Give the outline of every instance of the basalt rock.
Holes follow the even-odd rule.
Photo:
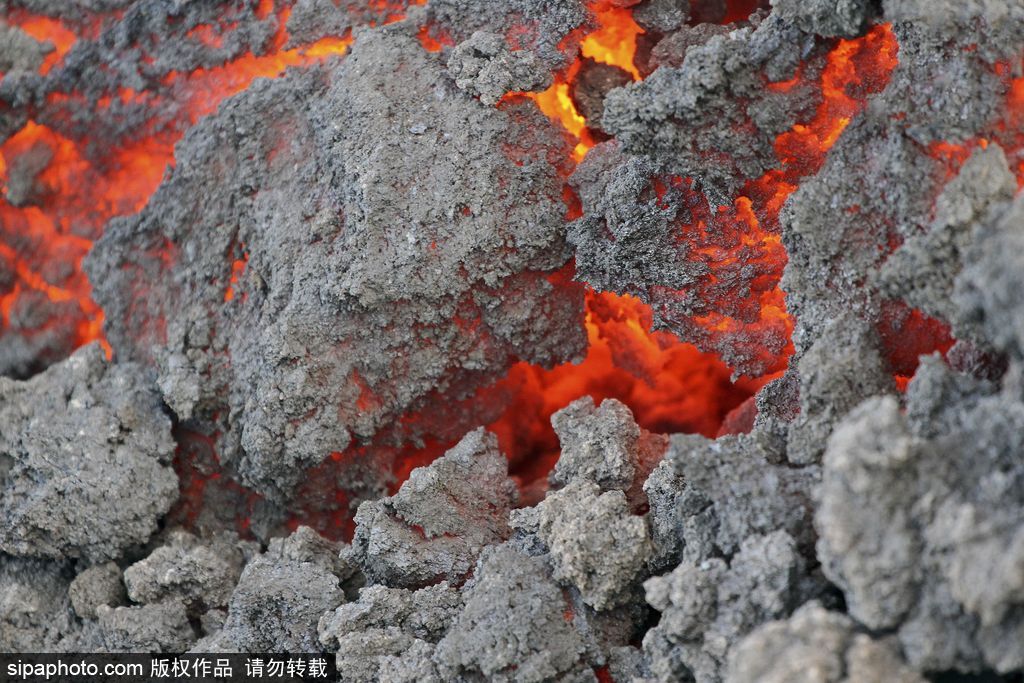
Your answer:
[[[98,345],[92,345],[25,383],[0,377],[0,526],[0,550],[18,555],[54,558],[82,558],[98,562],[120,557],[131,546],[145,543],[177,496],[177,478],[169,465],[174,448],[167,419],[157,389],[141,367],[129,363],[109,364]]]

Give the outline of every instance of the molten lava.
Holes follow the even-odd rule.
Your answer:
[[[679,236],[691,245],[693,257],[709,266],[710,275],[698,285],[698,299],[713,302],[713,313],[675,323],[697,341],[742,331],[773,331],[782,344],[758,349],[764,376],[731,380],[732,370],[716,356],[652,328],[652,309],[635,297],[589,291],[586,295],[587,354],[581,362],[546,369],[519,362],[505,378],[465,399],[486,406],[514,475],[524,484],[543,479],[558,456],[558,442],[550,423],[551,414],[579,397],[616,398],[629,405],[641,427],[657,432],[719,433],[730,414],[743,414],[730,425],[749,425],[752,395],[787,366],[793,324],[778,282],[787,259],[779,235],[778,212],[803,177],[814,172],[870,94],[881,91],[896,63],[897,44],[888,26],[877,26],[862,38],[837,42],[820,77],[821,103],[813,120],[796,125],[776,139],[777,167],[748,184],[730,206],[710,207],[688,178],[652,178],[653,189],[663,199],[670,191],[694,219],[678,226]],[[277,30],[265,54],[246,54],[219,66],[168,75],[157,91],[140,93],[123,87],[91,103],[75,92],[53,94],[48,104],[59,109],[130,104],[158,109],[173,102],[183,114],[179,125],[152,125],[98,147],[89,140],[31,120],[0,148],[0,179],[8,188],[27,163],[39,166],[31,186],[19,194],[18,202],[0,201],[0,256],[14,275],[11,285],[0,284],[0,332],[63,329],[74,330],[68,348],[54,349],[54,358],[101,336],[102,313],[93,302],[79,264],[109,219],[138,211],[157,188],[173,158],[173,145],[194,122],[214,111],[224,99],[247,88],[256,77],[276,77],[288,67],[309,64],[348,51],[352,36],[327,37],[307,46],[286,48],[288,9],[263,0],[256,15],[277,20]],[[330,457],[312,471],[301,489],[289,524],[308,523],[329,537],[350,536],[353,493],[345,488],[346,469],[370,460],[390,466],[396,488],[413,467],[431,462],[462,435],[452,432],[459,406],[439,400],[415,415],[405,416],[391,433]],[[620,68],[639,81],[635,57],[641,29],[628,9],[608,0],[590,3],[597,27],[564,43],[579,46],[575,61],[543,92],[525,94],[577,142],[568,170],[596,143],[569,94],[584,58]],[[228,496],[238,504],[237,525],[244,532],[257,497],[221,474],[212,438],[178,428],[178,467],[183,496],[173,519],[195,524],[209,495]],[[57,67],[74,44],[76,34],[57,22],[25,15],[15,21],[30,35],[53,42],[55,49],[40,69],[44,73]],[[246,297],[240,285],[247,264],[244,244],[226,255],[230,277],[223,283],[225,303]],[[427,25],[416,36],[425,50],[438,53],[454,42],[441,28]],[[753,286],[743,293],[729,288],[727,273],[739,267],[757,270]],[[1024,115],[1024,80],[1008,86],[1009,110],[1018,118]],[[731,2],[726,22],[745,18],[759,3]],[[203,26],[192,29],[191,39],[216,46],[219,33]],[[793,87],[802,76],[765,86],[778,91]],[[578,201],[568,190],[569,219],[579,217]],[[415,436],[404,441],[392,437],[414,424]],[[552,280],[572,278],[571,266]],[[1022,128],[1007,121],[1005,136]],[[391,12],[391,4],[378,0],[374,5]],[[44,320],[25,311],[46,310]],[[397,8],[388,20],[402,18]]]
[[[183,74],[169,73],[160,92],[138,92],[124,88],[91,104],[80,93],[53,93],[47,98],[52,110],[66,111],[69,123],[76,109],[109,108],[114,101],[152,106],[155,117],[164,103],[172,102],[184,109],[174,128],[151,121],[145,130],[132,131],[119,140],[104,140],[100,150],[87,135],[73,136],[31,120],[0,147],[0,187],[6,188],[0,203],[0,268],[14,273],[13,283],[0,286],[0,335],[16,333],[26,338],[54,339],[48,353],[39,354],[49,363],[58,360],[79,346],[99,339],[111,353],[102,336],[103,313],[91,298],[89,285],[80,263],[111,218],[139,211],[159,185],[168,166],[174,166],[173,146],[189,127],[216,108],[226,98],[247,88],[256,77],[277,77],[289,66],[308,64],[346,52],[352,40],[349,36],[325,38],[305,47],[284,49],[288,37],[285,29],[289,8],[283,8],[276,14],[278,28],[268,52],[259,56],[247,54],[220,66]],[[57,20],[19,12],[9,19],[32,37],[56,46],[39,70],[44,74],[56,65],[73,46],[77,36]],[[43,168],[32,168],[32,186],[19,194],[16,207],[11,200],[12,182],[25,183],[13,175],[26,176],[25,165],[35,163]],[[207,28],[192,29],[199,40],[208,42],[214,34]],[[273,6],[264,2],[263,11]]]

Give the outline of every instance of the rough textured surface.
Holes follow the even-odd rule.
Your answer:
[[[514,512],[511,519],[514,528],[534,533],[549,549],[554,570],[554,578],[577,588],[587,604],[598,610],[603,610],[623,604],[631,598],[630,589],[653,551],[645,519],[631,514],[624,494],[620,491],[601,492],[597,484],[577,480],[561,490],[551,493],[537,507]]]
[[[195,642],[195,634],[189,622],[185,607],[181,602],[173,600],[148,605],[112,608],[104,605],[97,608],[96,632],[99,642],[93,641],[84,649],[115,652],[181,653],[188,649]]]
[[[568,240],[576,251],[576,277],[597,289],[633,295],[651,304],[654,323],[703,349],[720,354],[738,374],[757,376],[780,369],[779,362],[788,343],[786,324],[765,319],[762,313],[763,300],[772,296],[783,262],[774,250],[772,236],[757,235],[758,221],[752,219],[750,203],[739,202],[727,211],[713,211],[698,186],[677,176],[665,176],[666,166],[648,154],[631,154],[621,138],[594,147],[569,179],[581,200],[583,215],[568,226]],[[605,101],[609,108],[615,97],[629,88],[612,91]],[[722,329],[708,322],[717,316],[725,317]]]
[[[804,565],[796,550],[796,543],[784,531],[778,531],[766,536],[750,535],[729,562],[716,558],[696,564],[685,560],[668,575],[645,581],[646,599],[662,615],[658,625],[646,633],[643,644],[656,680],[685,680],[691,675],[699,681],[721,681],[730,650],[738,640],[763,623],[787,615],[803,598],[799,587]]]
[[[511,43],[520,49],[532,52],[546,65],[549,72],[568,65],[571,60],[569,56],[578,39],[573,39],[572,33],[576,29],[594,25],[586,3],[580,0],[510,0],[499,5],[485,0],[432,0],[427,7],[427,19],[448,30],[456,42],[462,42],[478,31],[492,32],[508,37]]]
[[[517,497],[515,485],[507,475],[507,462],[498,449],[495,435],[479,429],[470,433],[456,446],[429,466],[414,470],[395,496],[362,503],[355,517],[356,527],[350,557],[371,581],[398,587],[423,587],[442,578],[460,582],[471,570],[484,545],[503,541],[510,534],[507,516]]]
[[[146,541],[177,496],[177,479],[169,465],[173,450],[170,427],[157,391],[137,365],[107,363],[99,346],[94,344],[25,383],[0,377],[0,518],[0,549],[8,553],[56,558],[71,557],[100,561],[119,557],[126,548]]]
[[[107,314],[110,342],[128,357],[147,357],[156,365],[169,406],[183,419],[220,417],[219,453],[247,483],[272,496],[285,497],[306,467],[392,426],[391,439],[399,441],[474,427],[472,404],[458,420],[411,420],[399,426],[398,417],[417,408],[427,396],[460,396],[495,377],[518,358],[546,365],[574,357],[584,344],[580,291],[572,287],[556,289],[543,275],[568,259],[561,230],[564,211],[559,170],[550,160],[568,157],[564,140],[530,103],[488,108],[456,89],[439,63],[398,25],[363,35],[343,62],[255,85],[191,131],[179,148],[176,170],[139,215],[111,223],[86,265]],[[233,262],[248,255],[234,299],[224,301]],[[196,210],[187,198],[199,194],[218,198]],[[263,126],[268,115],[279,124]]]
[[[717,557],[728,557],[738,552],[744,540],[749,537],[784,531],[804,550],[809,550],[814,541],[811,523],[813,513],[812,492],[821,475],[817,467],[794,468],[772,464],[754,436],[725,436],[713,441],[702,437],[677,435],[672,438],[658,477],[672,476],[672,471],[686,485],[675,488],[675,504],[652,507],[653,525],[664,528],[663,536],[674,535],[681,540],[682,558],[696,564]],[[656,485],[649,479],[648,486]]]
[[[1024,243],[1024,232],[1020,229],[1024,221],[1024,197],[1019,196],[1013,203],[1000,205],[993,215],[976,226],[972,243],[966,251],[964,268],[955,281],[954,298],[960,311],[958,332],[969,338],[979,339],[983,345],[987,341],[1000,350],[1018,359],[1024,358],[1024,316],[1018,295],[1022,282],[1018,247]]]
[[[714,206],[730,204],[745,181],[754,179],[778,163],[774,148],[775,138],[799,120],[810,119],[819,99],[812,89],[798,87],[784,93],[765,89],[766,83],[790,80],[800,62],[806,74],[822,67],[824,52],[814,38],[775,12],[756,27],[739,29],[726,36],[714,36],[706,43],[689,49],[681,66],[661,68],[645,80],[611,92],[606,101],[602,126],[621,141],[626,152],[651,155],[673,174],[697,178]]]
[[[458,87],[480,98],[481,103],[494,106],[506,93],[512,92],[544,90],[552,82],[551,72],[529,51],[512,51],[503,36],[493,33],[478,31],[453,49],[448,59],[448,70]]]
[[[487,549],[481,557],[472,581],[465,593],[466,606],[447,635],[438,644],[435,658],[444,677],[450,678],[459,674],[483,676],[496,681],[540,681],[566,675],[577,668],[583,649],[583,641],[563,615],[566,607],[561,590],[550,577],[543,560],[525,555],[505,545]]]
[[[726,680],[730,683],[859,683],[924,683],[925,678],[908,667],[902,659],[897,645],[888,639],[877,640],[866,634],[858,633],[852,620],[840,613],[830,612],[813,600],[802,606],[787,620],[770,622],[760,627],[745,638],[732,650]]]
[[[1017,188],[1016,180],[1010,171],[1004,152],[998,145],[991,145],[984,149],[977,149],[963,165],[955,178],[948,183],[936,201],[934,218],[923,233],[912,235],[891,255],[878,274],[880,288],[890,298],[899,298],[932,316],[955,323],[959,323],[958,309],[952,298],[954,280],[963,266],[964,252],[973,241],[973,228],[978,223],[996,219],[989,216],[990,211],[1005,211],[1005,202],[1012,198]]]
[[[954,372],[934,357],[924,363],[908,389],[906,416],[893,398],[871,399],[852,413],[831,436],[824,463],[820,505],[815,521],[820,537],[817,550],[827,576],[843,589],[852,616],[872,629],[895,629],[906,656],[915,667],[934,670],[986,666],[1006,672],[1024,665],[1020,635],[1024,627],[1021,576],[1010,567],[1021,564],[1024,545],[1020,531],[1024,513],[1020,443],[1024,413],[1017,382],[999,391],[986,383]]]
[[[122,577],[121,569],[112,561],[86,569],[77,575],[68,588],[68,596],[77,616],[81,618],[94,618],[98,607],[103,606],[116,607],[126,603],[126,592]]]
[[[548,480],[554,485],[563,487],[575,479],[595,483],[603,490],[629,489],[637,472],[641,432],[627,406],[614,399],[604,401],[597,408],[589,396],[576,401],[552,415],[551,421],[562,447],[559,459]]]
[[[0,554],[0,650],[7,652],[27,652],[80,651],[75,636],[78,630],[71,602],[67,594],[73,573],[64,563],[31,559],[16,558]]]
[[[309,554],[308,531],[296,538],[274,539],[266,553],[256,556],[246,565],[228,602],[228,613],[221,630],[195,644],[195,652],[320,652],[317,634],[317,624],[322,615],[345,601],[340,577],[330,570],[333,561],[329,555],[316,558]]]
[[[870,3],[866,0],[771,0],[771,6],[777,15],[792,21],[804,31],[824,36],[855,37],[862,33],[871,14]]]
[[[339,671],[350,681],[398,680],[441,680],[431,659],[435,644],[446,633],[462,606],[462,595],[445,582],[415,591],[375,586],[362,589],[357,601],[343,605],[320,619],[318,630],[321,643],[337,652],[336,660]]]
[[[154,550],[148,557],[124,569],[124,584],[132,601],[139,603],[152,603],[173,597],[195,611],[204,611],[209,608],[226,606],[254,544],[242,544],[226,534],[208,541],[203,541],[186,532],[171,533],[168,542]]]
[[[428,3],[298,0],[286,11],[260,3],[0,1],[0,7],[62,16],[80,37],[63,58],[17,28],[0,27],[0,140],[33,122],[54,134],[5,160],[0,216],[0,372],[29,376],[71,348],[46,315],[75,306],[60,290],[75,258],[48,252],[27,219],[53,202],[53,164],[72,169],[63,137],[86,162],[125,169],[124,140],[160,144],[144,153],[158,176],[177,136],[191,126],[157,195],[111,197],[101,169],[77,182],[89,215],[54,216],[52,233],[86,244],[117,214],[87,263],[116,354],[112,367],[92,348],[26,383],[0,383],[0,650],[328,651],[350,681],[790,681],[918,681],[966,673],[1016,675],[1024,666],[1024,309],[1021,89],[1024,11],[1016,1],[774,0],[744,18],[748,3],[698,1],[432,0]],[[561,454],[552,474],[525,488],[523,509],[494,436],[476,427],[495,423],[506,370],[521,360],[549,367],[580,356],[584,346],[583,286],[634,295],[650,305],[653,323],[719,356],[761,392],[723,419],[719,437],[650,434],[622,402],[581,398],[553,414]],[[641,27],[634,63],[643,81],[589,56],[574,63],[586,32],[629,11]],[[563,83],[597,144],[574,169],[571,140],[514,90],[537,89]],[[284,539],[272,537],[307,503],[332,533],[361,500],[352,546],[330,542],[304,526]],[[270,81],[223,78],[234,69],[260,71],[268,55],[303,65]],[[350,56],[318,60],[302,47],[319,38],[354,40]],[[176,487],[169,465],[171,420],[179,441],[182,505],[164,516]],[[34,268],[53,286],[6,299]],[[458,442],[389,496],[406,470]],[[220,532],[236,525],[268,549]],[[39,257],[29,266],[11,259],[5,247]],[[588,380],[579,393],[615,393]],[[320,511],[308,484],[335,506]],[[544,400],[564,388],[540,384]]]

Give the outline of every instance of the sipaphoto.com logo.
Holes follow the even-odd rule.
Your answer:
[[[62,657],[56,657],[51,661],[28,661],[20,659],[6,663],[6,673],[10,680],[55,680],[80,678],[94,680],[100,676],[109,678],[142,676],[145,670],[140,662],[125,662],[111,661],[103,662],[87,661],[84,657],[80,659],[66,659]]]

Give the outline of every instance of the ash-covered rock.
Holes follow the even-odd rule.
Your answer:
[[[973,239],[964,256],[964,267],[954,283],[953,296],[959,311],[957,333],[965,337],[986,341],[1000,351],[1018,360],[1024,358],[1024,316],[1019,295],[1023,285],[1020,254],[1020,248],[1024,243],[1024,196],[1018,195],[1014,201],[994,208],[992,215],[980,221],[972,234]]]
[[[553,285],[544,274],[561,267],[569,256],[564,244],[561,160],[569,157],[566,142],[547,119],[526,102],[489,109],[453,86],[441,64],[398,24],[363,34],[343,62],[256,84],[192,130],[178,150],[176,170],[139,215],[112,222],[86,264],[107,315],[109,339],[120,353],[154,362],[170,407],[182,418],[218,422],[223,432],[217,444],[221,459],[236,468],[245,482],[274,497],[285,497],[307,466],[391,427],[392,442],[455,433],[474,425],[471,404],[456,425],[419,418],[399,427],[397,418],[419,407],[427,397],[462,396],[494,378],[519,358],[547,366],[574,357],[584,345],[580,289]],[[248,256],[237,285],[229,285],[233,261]]]
[[[449,629],[462,607],[463,598],[457,590],[444,583],[416,590],[389,588],[381,585],[363,588],[357,601],[342,605],[322,618],[318,627],[320,642],[336,652],[337,667],[346,681],[407,680],[441,680],[432,661],[435,645]]]
[[[746,538],[783,531],[809,556],[814,539],[811,524],[813,511],[812,492],[821,475],[817,467],[794,468],[772,463],[755,435],[726,436],[713,440],[694,435],[677,435],[672,437],[663,463],[656,472],[658,478],[675,475],[684,483],[676,489],[674,504],[652,508],[653,526],[663,528],[663,536],[679,538],[683,558],[695,565],[715,557],[729,557],[738,552]],[[657,485],[649,479],[648,486]]]
[[[871,3],[865,0],[771,0],[771,5],[775,14],[793,22],[804,31],[827,37],[855,37],[863,32],[872,13]]]
[[[0,651],[29,653],[71,651],[83,651],[77,645],[77,636],[79,629],[68,593],[68,588],[74,573],[66,563],[11,557],[0,553]]]
[[[882,354],[877,331],[868,324],[852,316],[832,319],[798,363],[800,412],[791,423],[788,433],[787,458],[792,464],[803,465],[819,462],[827,439],[837,421],[867,397],[891,392],[894,388],[891,369]]]
[[[190,623],[185,606],[182,602],[173,599],[140,606],[111,607],[103,605],[96,608],[96,623],[87,629],[82,649],[115,653],[180,653],[185,651],[196,641],[196,635]]]
[[[605,98],[610,91],[633,82],[633,77],[629,72],[619,67],[602,63],[589,58],[583,58],[570,89],[570,95],[580,116],[584,117],[588,129],[593,133],[606,137],[602,124],[602,119]]]
[[[935,202],[935,217],[925,232],[909,236],[899,248],[894,251],[878,273],[880,290],[890,298],[899,298],[930,315],[952,322],[958,330],[964,327],[957,314],[957,305],[953,300],[953,284],[963,267],[964,253],[975,240],[974,229],[976,224],[996,220],[990,213],[1001,211],[1016,192],[1017,184],[1001,147],[993,143],[984,149],[978,148],[963,165],[955,178],[948,183]]]
[[[186,532],[179,531],[170,534],[168,541],[154,550],[148,557],[124,569],[124,584],[132,601],[145,604],[158,602],[172,598],[182,603],[192,611],[202,612],[210,608],[226,606],[249,556],[256,554],[252,543],[242,543],[225,533],[210,539],[200,539]]]
[[[532,52],[551,73],[571,63],[574,48],[578,45],[578,38],[572,39],[571,35],[576,29],[593,26],[593,17],[586,3],[580,0],[510,0],[499,5],[487,0],[432,0],[427,6],[427,20],[448,31],[458,44],[470,38],[475,32],[483,31],[500,35],[518,50]]]
[[[844,614],[827,611],[820,603],[813,601],[802,606],[789,619],[770,622],[756,629],[732,649],[726,679],[730,683],[887,683],[924,683],[925,678],[907,666],[900,653],[898,645],[890,639],[876,639],[865,633],[858,633],[855,623]]]
[[[643,28],[650,31],[656,31],[664,33],[678,28],[688,19],[690,6],[689,0],[644,0],[633,7],[633,19]]]
[[[1014,1],[974,2],[958,2],[954,0],[884,0],[883,5],[886,19],[921,28],[941,41],[949,40],[965,45],[974,44],[982,56],[989,61],[1019,56],[1020,45],[1024,40],[1024,7]],[[976,39],[980,34],[985,38],[981,42]]]
[[[505,544],[484,550],[472,579],[464,592],[465,606],[453,626],[437,646],[434,658],[444,681],[460,676],[524,682],[548,680],[582,674],[584,643],[565,615],[567,607],[562,591],[552,579],[543,559],[526,555]]]
[[[796,87],[784,92],[767,89],[768,83],[790,80],[799,64],[807,76],[820,72],[824,62],[824,46],[785,18],[773,13],[757,26],[738,29],[725,36],[712,36],[706,44],[689,48],[680,68],[662,67],[645,80],[614,91],[606,98],[602,127],[616,136],[628,153],[650,155],[671,173],[698,179],[712,206],[729,205],[745,182],[761,175],[779,163],[774,149],[775,138],[798,121],[811,119],[820,97],[814,87]]]
[[[426,467],[416,468],[394,496],[362,503],[355,517],[356,529],[350,556],[371,582],[398,587],[421,587],[443,579],[458,583],[468,574],[484,546],[502,541],[509,536],[508,515],[517,498],[517,489],[507,474],[507,462],[498,448],[496,436],[480,428],[470,433],[445,455]]]
[[[647,632],[643,644],[655,680],[688,680],[692,677],[701,683],[722,681],[731,649],[740,639],[762,624],[784,617],[806,597],[801,590],[805,563],[797,552],[795,541],[782,530],[765,536],[751,535],[744,540],[739,550],[728,562],[717,557],[697,564],[685,561],[668,575],[649,579],[645,584],[647,602],[662,614],[658,625]]]
[[[471,94],[478,96],[481,102],[488,105],[495,105],[507,92],[537,91],[545,89],[552,81],[551,71],[537,59],[534,53],[526,50],[512,51],[503,35],[478,30],[453,49],[448,59],[448,70],[458,87]]]
[[[77,616],[84,619],[95,618],[97,608],[101,606],[115,607],[123,605],[128,601],[120,567],[113,561],[87,568],[76,576],[68,588],[68,596]]]
[[[673,239],[677,227],[678,209],[661,203],[651,187],[651,180],[658,172],[658,166],[646,157],[626,155],[617,141],[596,146],[580,164],[570,180],[582,203],[585,215],[569,225],[568,240],[576,249],[576,276],[599,290],[636,294],[645,293],[648,283],[655,282],[674,289],[683,289],[708,272],[706,268],[688,262],[689,248],[684,241]]]
[[[332,571],[336,565],[337,549],[327,544],[310,542],[312,534],[307,530],[283,539],[273,539],[266,553],[255,557],[246,565],[228,602],[228,613],[221,629],[197,642],[193,649],[198,652],[321,652],[316,628],[321,617],[346,600],[341,585],[342,577]]]
[[[575,481],[564,488],[550,493],[537,507],[513,512],[511,520],[512,527],[536,535],[549,550],[555,579],[579,590],[584,602],[598,610],[604,610],[624,604],[632,597],[630,593],[652,552],[650,537],[645,519],[631,514],[624,492],[616,490],[602,493],[598,485],[583,481]]]
[[[0,377],[0,517],[0,549],[13,554],[55,558],[74,557],[99,562],[118,557],[130,546],[144,543],[156,529],[158,521],[177,497],[177,478],[169,464],[174,450],[170,427],[157,390],[139,366],[128,363],[108,364],[99,345],[90,345],[40,375],[23,382]]]
[[[667,329],[704,350],[716,352],[739,374],[758,376],[777,369],[788,342],[788,330],[782,321],[764,321],[763,301],[772,296],[784,263],[782,253],[768,246],[769,239],[755,238],[751,245],[749,233],[758,229],[758,223],[745,213],[751,205],[741,203],[727,211],[710,211],[703,195],[683,179],[664,175],[664,168],[649,157],[625,153],[618,140],[595,146],[569,179],[580,198],[584,215],[569,225],[568,240],[576,250],[576,277],[597,289],[633,295],[651,305],[655,327]],[[719,315],[732,319],[720,327],[706,322]]]
[[[551,422],[562,446],[559,458],[548,479],[554,486],[565,486],[575,480],[592,482],[605,491],[615,489],[626,491],[633,484],[640,462],[641,430],[636,424],[628,407],[614,399],[605,400],[596,408],[592,398],[588,396],[575,401],[552,415]]]
[[[1020,574],[1009,567],[1021,564],[1024,545],[1020,531],[1024,513],[1024,472],[1019,459],[1024,412],[1016,382],[1000,391],[989,383],[954,373],[935,357],[926,360],[909,386],[905,416],[893,398],[876,398],[864,403],[838,427],[828,443],[815,522],[820,536],[818,551],[824,573],[844,591],[851,616],[870,628],[894,630],[908,659],[916,668],[930,670],[991,668],[1003,673],[1024,666],[1024,607]]]
[[[46,55],[53,51],[53,44],[40,43],[19,28],[5,23],[0,23],[0,73],[8,74],[15,71],[30,72],[37,71]],[[5,139],[6,135],[0,134],[0,139]]]

